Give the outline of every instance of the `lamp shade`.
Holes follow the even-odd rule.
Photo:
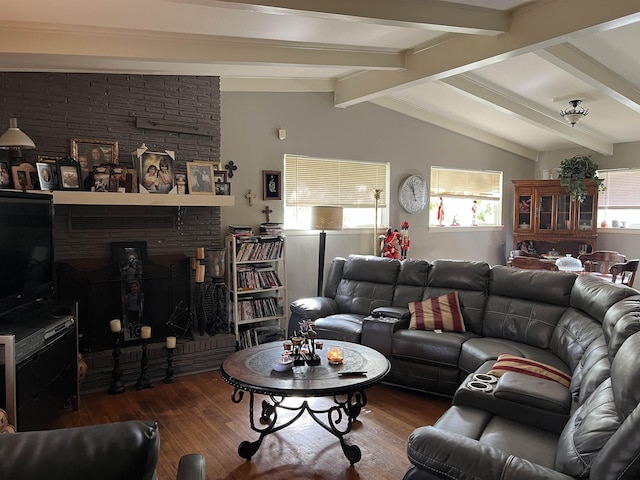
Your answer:
[[[343,211],[342,207],[328,206],[312,206],[311,227],[312,230],[342,230],[343,220]]]
[[[11,118],[9,124],[9,128],[0,138],[0,148],[5,149],[19,148],[22,149],[35,149],[35,145],[33,141],[17,127],[17,118]]]

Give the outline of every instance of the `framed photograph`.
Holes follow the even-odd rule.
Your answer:
[[[109,140],[89,139],[71,138],[71,157],[79,163],[82,175],[82,179],[86,180],[87,176],[92,172],[94,167],[106,164],[118,164],[118,142]]]
[[[39,182],[35,166],[28,163],[23,163],[17,166],[12,166],[12,173],[15,189],[24,190],[28,190],[39,189]]]
[[[213,172],[214,183],[223,182],[227,182],[227,171],[215,170]]]
[[[41,190],[54,190],[57,186],[54,175],[53,169],[53,165],[49,163],[37,162],[36,167],[37,171]]]
[[[51,171],[53,175],[54,189],[59,187],[59,178],[57,162],[64,157],[42,156],[38,156],[37,163],[43,163],[51,165]]]
[[[281,183],[282,171],[277,171],[263,170],[263,200],[281,200]]]
[[[62,159],[57,162],[59,175],[59,188],[62,190],[82,190],[81,174],[80,163],[71,159]]]
[[[175,186],[174,152],[170,151],[158,152],[150,152],[145,150],[139,155],[138,164],[139,168],[138,172],[140,183],[140,191],[143,193],[153,193],[166,194],[171,193]]]
[[[221,171],[225,171],[222,165],[222,162],[209,161],[207,160],[195,159],[194,162],[199,163],[205,163],[210,164],[213,166],[213,170]]]
[[[215,182],[215,191],[216,195],[231,195],[231,183],[229,182]]]
[[[110,180],[113,169],[113,164],[102,164],[99,166],[93,166],[93,174],[90,178],[92,182],[89,189],[96,192],[108,192],[109,188]]]
[[[187,162],[187,179],[189,191],[189,194],[214,194],[216,193],[213,187],[214,170],[212,162],[194,162]]]
[[[4,161],[0,161],[0,189],[7,189],[12,188],[13,184],[12,184],[10,171],[8,162]]]

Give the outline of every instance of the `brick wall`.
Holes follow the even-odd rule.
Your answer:
[[[174,166],[177,173],[186,173],[186,162],[192,160],[218,161],[220,157],[220,90],[218,77],[48,73],[0,73],[0,132],[4,131],[11,117],[18,118],[18,126],[35,141],[37,149],[23,152],[24,161],[34,163],[40,155],[56,157],[70,155],[70,138],[118,141],[119,165],[134,167],[131,153],[144,142],[151,151],[173,150],[176,156]],[[110,254],[110,243],[122,241],[146,241],[149,256],[182,253],[191,257],[195,248],[201,246],[217,248],[222,246],[219,207],[192,207],[181,209],[170,207],[76,206],[56,206],[56,259],[108,258]],[[194,125],[197,121],[211,125],[214,133],[210,136],[136,128],[137,117]],[[7,159],[7,152],[0,152],[0,158]]]

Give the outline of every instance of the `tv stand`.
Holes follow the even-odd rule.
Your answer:
[[[9,321],[0,321],[0,354],[4,355],[4,369],[0,371],[0,406],[7,411],[9,421],[19,431],[44,429],[55,414],[67,401],[71,400],[74,411],[78,411],[79,391],[77,361],[78,354],[77,331],[77,308],[63,310],[60,305],[50,304],[48,310],[34,309],[24,309],[22,318]],[[65,310],[72,314],[64,314]]]

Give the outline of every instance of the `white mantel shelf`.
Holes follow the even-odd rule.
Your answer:
[[[54,204],[63,205],[116,205],[139,206],[163,206],[184,207],[193,206],[214,207],[218,206],[223,207],[234,206],[235,200],[234,196],[224,195],[194,195],[126,193],[100,192],[70,191],[52,191]]]

